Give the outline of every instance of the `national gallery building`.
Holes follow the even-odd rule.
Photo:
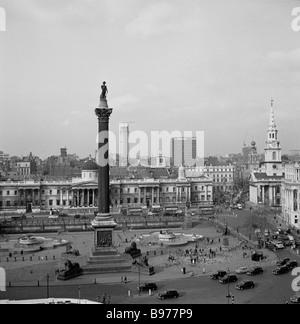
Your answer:
[[[114,169],[111,169],[110,191],[111,203],[112,207],[132,208],[145,206],[150,208],[154,206],[166,207],[167,206],[190,206],[198,208],[213,206],[213,180],[208,176],[201,173],[196,174],[189,172],[182,167],[174,174],[170,174],[167,169],[147,169],[141,166],[137,166],[131,170],[128,168],[125,175],[112,174]],[[98,167],[96,163],[89,159],[82,169],[82,176],[68,180],[47,178],[38,180],[8,181],[0,182],[0,213],[19,210],[30,212],[57,210],[66,211],[75,209],[79,212],[89,208],[97,208],[98,194]]]

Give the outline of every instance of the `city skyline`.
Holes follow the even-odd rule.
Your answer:
[[[84,5],[79,0],[62,2],[54,1],[42,3],[34,0],[3,1],[1,5],[6,10],[7,22],[6,31],[0,33],[0,47],[1,67],[0,82],[2,86],[0,132],[0,149],[12,155],[25,155],[31,152],[44,158],[57,153],[60,147],[65,147],[81,156],[87,156],[96,150],[97,127],[94,118],[94,109],[99,105],[100,85],[105,80],[108,86],[108,104],[115,110],[110,129],[117,135],[120,121],[135,120],[135,130],[143,130],[148,134],[152,131],[203,131],[205,135],[205,156],[222,155],[240,151],[244,141],[248,144],[254,139],[260,153],[264,148],[269,115],[270,98],[274,98],[275,115],[283,152],[300,149],[299,136],[300,102],[299,85],[300,51],[299,38],[300,34],[292,29],[292,11],[300,2],[292,1],[261,2],[241,0],[217,1],[190,1],[188,5],[181,1],[144,1],[130,0],[124,2],[118,0],[86,1]]]

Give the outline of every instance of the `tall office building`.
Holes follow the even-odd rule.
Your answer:
[[[121,122],[123,123],[119,123],[119,165],[125,167],[127,167],[129,163],[129,123],[125,122]]]
[[[171,149],[172,165],[177,167],[184,166],[190,167],[191,166],[195,166],[197,163],[197,138],[195,137],[179,137],[177,138],[172,138],[171,147]]]

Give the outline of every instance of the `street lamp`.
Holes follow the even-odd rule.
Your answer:
[[[47,283],[47,299],[49,299],[49,281],[50,277],[48,273],[46,277]]]
[[[228,283],[228,287],[227,296],[226,296],[228,300],[228,306],[230,302],[231,301],[229,301],[231,297],[231,295],[229,287],[229,278],[227,278]],[[230,274],[230,270],[228,267],[228,276]]]
[[[141,290],[140,287],[141,287],[140,284],[140,263],[138,262],[139,276],[139,297],[140,295]]]

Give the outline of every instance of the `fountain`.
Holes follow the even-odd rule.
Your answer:
[[[59,239],[48,238],[35,236],[31,234],[29,234],[21,237],[16,240],[9,240],[0,244],[0,251],[7,252],[14,252],[19,253],[21,252],[25,254],[28,253],[33,253],[48,249],[54,249],[62,246],[66,246],[69,242],[67,240]]]

